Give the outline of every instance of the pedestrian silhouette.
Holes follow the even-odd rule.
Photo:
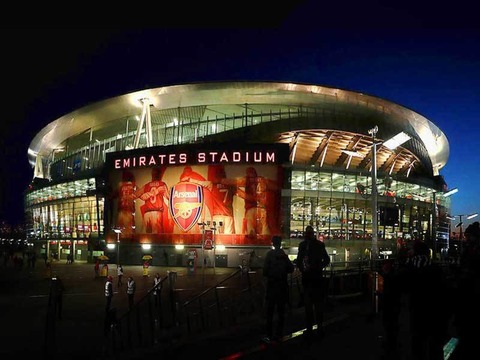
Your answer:
[[[273,249],[269,250],[266,255],[263,270],[263,275],[266,279],[266,336],[263,341],[269,342],[273,340],[280,340],[283,336],[285,316],[285,310],[289,295],[288,282],[288,274],[294,272],[294,267],[287,255],[281,247],[281,236],[273,236],[272,241]],[[277,317],[277,323],[274,334],[274,317],[276,311]]]
[[[129,309],[132,309],[134,304],[134,296],[136,288],[136,285],[134,280],[132,276],[129,276],[128,280],[127,281],[127,288],[126,292],[128,297],[128,301]]]
[[[401,278],[396,267],[395,261],[392,259],[387,259],[383,264],[380,273],[383,279],[383,290],[380,296],[380,306],[382,317],[382,323],[385,337],[384,346],[384,352],[387,359],[399,359],[398,348],[398,337],[400,325],[399,319],[402,305],[402,293]]]
[[[424,241],[415,240],[409,257],[406,264],[406,271],[403,276],[403,281],[407,296],[410,327],[410,335],[411,353],[409,358],[416,360],[444,360],[443,346],[449,340],[448,328],[452,313],[452,290],[441,267],[431,263],[430,249]]]
[[[106,300],[106,305],[105,310],[108,315],[108,313],[111,307],[111,303],[113,296],[113,280],[112,276],[107,276],[107,280],[106,280],[104,292]]]
[[[466,241],[465,246],[460,258],[460,268],[457,283],[457,291],[456,302],[454,306],[455,311],[454,316],[454,324],[458,338],[458,344],[452,358],[456,360],[471,359],[472,355],[477,352],[478,334],[475,330],[480,325],[480,312],[478,308],[480,301],[480,222],[474,222],[468,226],[465,232]]]
[[[117,279],[118,277],[117,283],[117,287],[121,287],[123,284],[123,268],[121,264],[119,264],[117,268]]]
[[[330,258],[323,242],[317,240],[313,227],[309,225],[305,229],[304,234],[305,238],[299,245],[298,253],[296,263],[301,272],[301,276],[303,292],[303,300],[305,308],[306,336],[307,340],[312,340],[314,333],[313,331],[314,325],[317,325],[317,334],[323,336],[323,316],[325,299],[324,288],[323,269],[330,264]]]
[[[161,281],[161,277],[159,273],[156,273],[156,274],[153,281],[154,290],[153,292],[154,298],[154,302],[155,306],[160,306],[161,304],[161,292],[162,286]]]

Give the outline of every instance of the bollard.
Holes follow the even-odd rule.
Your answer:
[[[167,272],[168,278],[169,287],[170,291],[173,291],[174,289],[175,284],[177,276],[177,272],[168,270]]]
[[[167,272],[169,289],[170,293],[170,304],[174,323],[177,323],[177,307],[178,307],[176,295],[175,290],[175,284],[177,276],[177,272],[168,270]]]
[[[375,314],[377,314],[379,309],[378,298],[378,273],[377,271],[373,271],[372,275],[372,282],[373,280],[372,288],[373,294],[372,292],[373,300],[373,309]]]

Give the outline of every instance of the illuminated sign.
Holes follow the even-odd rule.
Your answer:
[[[199,152],[195,154],[180,153],[176,154],[141,155],[137,156],[114,158],[113,161],[115,169],[120,169],[166,165],[197,164],[227,163],[256,163],[260,164],[277,163],[275,151],[259,151],[248,151],[242,152],[238,151],[228,152],[218,152],[214,151],[206,152]]]
[[[107,161],[114,169],[119,170],[133,168],[140,168],[160,166],[190,165],[229,164],[279,164],[288,160],[288,145],[284,144],[272,144],[246,145],[242,148],[225,148],[225,144],[213,146],[210,143],[209,146],[193,146],[189,145],[148,148],[112,153],[107,153]]]
[[[215,144],[209,143],[144,148],[106,154],[106,166],[109,172],[108,179],[109,195],[107,199],[110,211],[106,227],[121,226],[130,232],[125,237],[128,241],[156,243],[177,245],[181,244],[215,246],[209,241],[210,233],[201,229],[199,222],[213,224],[215,239],[223,245],[270,245],[272,234],[281,234],[280,210],[281,206],[281,190],[283,182],[283,164],[288,164],[289,146],[285,144]],[[127,185],[134,191],[126,192],[121,190]]]

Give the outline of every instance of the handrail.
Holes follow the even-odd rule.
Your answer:
[[[161,278],[161,280],[148,291],[147,292],[147,293],[138,300],[135,305],[140,303],[142,302],[150,296],[152,292],[156,291],[154,290],[162,289],[163,285],[163,282],[167,280],[168,278],[168,276],[164,276],[166,277]],[[123,319],[128,317],[130,312],[134,310],[136,308],[135,307],[132,309],[128,309],[127,312],[122,315],[118,320],[119,323],[122,319]]]
[[[237,269],[237,270],[221,281],[215,285],[210,287],[200,293],[196,295],[191,299],[184,302],[182,306],[185,307],[189,305],[191,303],[199,299],[211,291],[215,290],[217,288],[243,270],[239,269]]]

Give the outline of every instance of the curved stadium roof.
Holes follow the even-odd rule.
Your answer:
[[[367,148],[371,141],[366,131],[378,124],[379,130],[377,136],[378,140],[386,140],[400,131],[405,131],[415,140],[413,145],[404,145],[411,162],[415,156],[431,175],[438,175],[438,171],[445,166],[449,156],[449,145],[445,134],[434,124],[423,116],[407,108],[380,98],[351,91],[316,85],[276,82],[213,82],[211,83],[198,83],[161,87],[134,92],[94,103],[78,109],[51,122],[40,131],[31,142],[28,153],[30,164],[34,166],[37,155],[47,158],[53,150],[61,146],[66,140],[95,128],[96,136],[110,137],[122,131],[124,124],[117,120],[140,115],[142,111],[142,99],[148,98],[151,104],[152,122],[157,125],[165,125],[170,119],[160,113],[174,112],[178,109],[190,109],[182,111],[182,116],[194,119],[213,119],[234,114],[240,115],[244,112],[257,113],[269,108],[275,107],[286,114],[303,108],[316,109],[323,114],[320,120],[312,121],[300,118],[289,123],[289,129],[275,126],[278,134],[276,141],[287,142],[298,133],[302,139],[303,152],[310,151],[307,156],[310,160],[315,157],[319,142],[329,136],[337,136],[335,158],[330,161],[334,163],[340,160],[341,148],[352,147],[352,140],[359,148]],[[351,135],[341,137],[338,133]]]

